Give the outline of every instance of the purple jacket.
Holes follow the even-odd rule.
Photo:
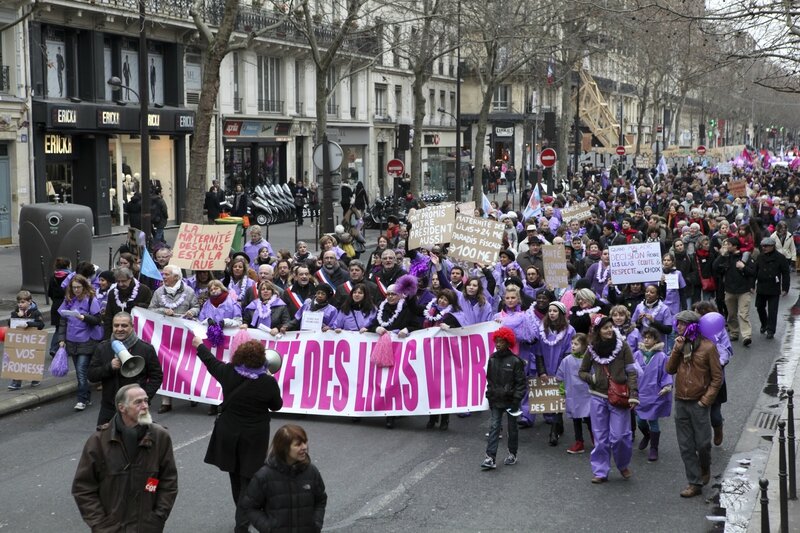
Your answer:
[[[590,416],[590,411],[591,395],[588,384],[579,377],[579,369],[583,360],[568,353],[561,362],[556,373],[556,378],[564,383],[566,394],[565,406],[567,416],[574,419],[583,418]]]
[[[334,321],[334,328],[349,331],[358,331],[362,328],[367,328],[376,315],[377,311],[374,308],[370,313],[366,314],[359,310],[353,310],[349,313],[338,312]]]
[[[251,320],[248,326],[256,329],[259,325],[263,325],[267,327],[272,327],[272,308],[275,307],[286,306],[285,302],[280,297],[275,297],[275,299],[269,304],[265,314],[262,315],[261,310],[262,307],[260,299],[252,300],[245,309],[253,311]]]
[[[258,243],[253,243],[249,241],[244,245],[242,250],[250,259],[250,266],[254,269],[258,268],[257,259],[259,250],[263,248],[267,248],[270,256],[276,256],[269,242],[262,238]]]
[[[674,377],[667,373],[665,367],[668,357],[663,351],[663,344],[659,351],[652,356],[649,363],[645,364],[645,359],[640,348],[634,354],[634,359],[643,368],[643,374],[639,377],[638,386],[640,404],[636,409],[636,414],[644,420],[653,420],[670,416],[672,405],[672,392],[659,396],[658,393],[666,386],[672,386]]]
[[[93,325],[90,325],[89,321],[82,321],[75,317],[65,317],[66,325],[64,340],[76,343],[84,343],[90,340],[90,336]],[[97,323],[100,324],[100,302],[94,297],[77,300],[65,300],[59,308],[59,312],[66,310],[71,310],[76,311],[84,315],[92,315],[97,317]]]
[[[329,327],[334,327],[334,322],[338,313],[338,311],[333,305],[329,304],[322,308],[323,314],[323,324]],[[315,301],[311,298],[307,298],[300,309],[295,314],[294,318],[302,324],[302,317],[304,312],[309,310]]]
[[[210,318],[219,323],[220,323],[225,319],[242,319],[241,307],[235,299],[228,297],[223,303],[216,307],[212,303],[210,298],[206,301],[200,311],[198,318],[201,322],[209,318]]]
[[[537,362],[537,370],[540,374],[545,373],[550,376],[555,375],[563,358],[567,355],[571,353],[571,341],[575,334],[575,329],[571,326],[567,325],[566,330],[557,334],[550,330],[545,330],[544,337],[542,334],[543,327],[537,327],[535,332],[534,351],[537,358],[541,358],[545,368],[540,368]],[[551,345],[547,343],[556,341],[560,333],[564,333],[561,339]]]

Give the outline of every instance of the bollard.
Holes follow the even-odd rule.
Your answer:
[[[41,273],[42,275],[43,287],[45,296],[46,304],[49,305],[50,301],[48,291],[48,282],[45,265],[44,258],[43,256],[40,256]]]
[[[789,499],[793,500],[797,500],[796,477],[796,465],[795,434],[793,397],[794,393],[793,389],[788,389],[787,393],[788,399],[787,405],[788,417],[788,455]]]
[[[759,483],[761,494],[760,500],[761,504],[761,533],[769,533],[770,531],[769,506],[768,491],[769,480],[765,478],[760,478]]]
[[[77,250],[76,251],[76,266],[77,268],[77,264],[80,263],[81,258],[81,254],[79,249]]]
[[[779,434],[778,440],[779,452],[779,487],[780,525],[780,529],[781,533],[788,533],[788,511],[786,459],[785,438],[785,430],[786,422],[781,420],[778,424]]]
[[[112,270],[113,268],[113,263],[112,265],[113,257],[113,247],[109,247],[108,258],[108,270]]]
[[[295,246],[296,248],[296,243],[297,243],[299,239],[298,238],[299,224],[300,224],[298,220],[296,218],[294,226],[294,240]]]
[[[268,242],[269,240],[269,233],[270,225],[268,222],[265,226],[265,238]]]

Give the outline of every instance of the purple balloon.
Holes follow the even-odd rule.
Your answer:
[[[725,329],[726,322],[724,316],[717,312],[712,312],[701,316],[699,323],[699,330],[702,335],[707,338],[712,339]]]

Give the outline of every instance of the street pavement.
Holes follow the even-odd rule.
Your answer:
[[[712,484],[699,499],[683,500],[677,494],[686,484],[671,419],[664,420],[660,461],[648,464],[645,452],[634,451],[633,478],[625,482],[614,470],[608,484],[590,485],[589,453],[572,457],[564,452],[573,441],[570,423],[558,447],[547,446],[548,426],[540,425],[520,433],[519,464],[487,472],[479,470],[486,442],[487,412],[465,418],[452,417],[449,431],[425,430],[426,417],[401,418],[395,430],[385,430],[382,418],[364,419],[359,424],[345,418],[277,414],[272,421],[272,431],[284,423],[299,423],[309,432],[311,457],[322,473],[329,496],[324,530],[354,532],[437,531],[675,531],[698,532],[721,529],[721,524],[706,517],[727,514],[720,507],[720,487],[726,487],[721,498],[727,509],[729,531],[755,531],[761,518],[752,515],[757,504],[746,488],[766,472],[772,492],[777,490],[776,455],[770,439],[775,433],[761,413],[784,413],[784,390],[796,382],[797,359],[800,355],[800,333],[788,311],[798,294],[797,286],[781,302],[782,317],[775,341],[757,335],[749,349],[736,342],[734,356],[727,369],[729,400],[724,406],[726,441],[712,451]],[[40,388],[15,392],[0,390],[0,473],[1,528],[10,531],[86,531],[69,492],[82,446],[97,420],[99,393],[94,392],[95,404],[81,414],[73,411],[74,373],[65,378],[47,378]],[[233,511],[227,476],[202,461],[214,421],[202,406],[192,409],[187,402],[176,400],[173,412],[153,417],[171,431],[179,472],[180,493],[166,528],[168,532],[231,532]],[[0,249],[0,268],[5,273],[1,296],[12,300],[21,279],[16,248]],[[294,227],[290,224],[271,228],[270,241],[277,247],[293,247]],[[122,244],[123,236],[95,239],[95,252]],[[790,531],[797,531],[800,524],[800,503],[790,502]],[[772,527],[777,531],[777,494],[770,496]],[[312,242],[313,229],[305,225],[298,237]],[[738,471],[742,458],[751,461],[744,473]],[[18,398],[31,396],[23,409]],[[503,457],[505,438],[497,456]]]

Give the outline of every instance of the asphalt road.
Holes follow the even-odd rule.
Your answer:
[[[385,430],[382,419],[364,419],[359,425],[347,419],[277,415],[272,421],[272,430],[289,421],[303,425],[309,433],[311,456],[322,472],[329,496],[325,531],[367,532],[422,531],[668,531],[701,532],[712,528],[704,516],[715,513],[717,490],[707,487],[703,498],[683,500],[677,494],[686,485],[671,420],[664,420],[660,461],[648,464],[645,452],[634,451],[633,478],[626,482],[613,470],[609,484],[590,485],[589,453],[573,457],[564,452],[572,441],[571,423],[558,448],[547,447],[547,426],[522,431],[518,464],[488,472],[480,471],[489,416],[482,413],[463,419],[452,417],[450,431],[425,430],[426,417],[403,418],[394,430]],[[95,424],[97,404],[80,414],[71,410],[75,400],[71,397],[0,419],[0,503],[0,530],[77,532],[85,529],[70,494],[71,481],[83,443]],[[233,509],[226,475],[202,462],[213,422],[203,407],[193,408],[178,400],[173,412],[155,417],[171,431],[179,468],[180,495],[166,528],[170,532],[219,532],[232,530]],[[757,335],[749,350],[737,345],[727,373],[730,400],[724,407],[726,438],[723,446],[713,450],[712,483],[718,482],[783,344],[778,340],[768,341]],[[797,296],[796,289],[781,302],[784,313]],[[777,339],[781,339],[787,321],[781,320]]]

